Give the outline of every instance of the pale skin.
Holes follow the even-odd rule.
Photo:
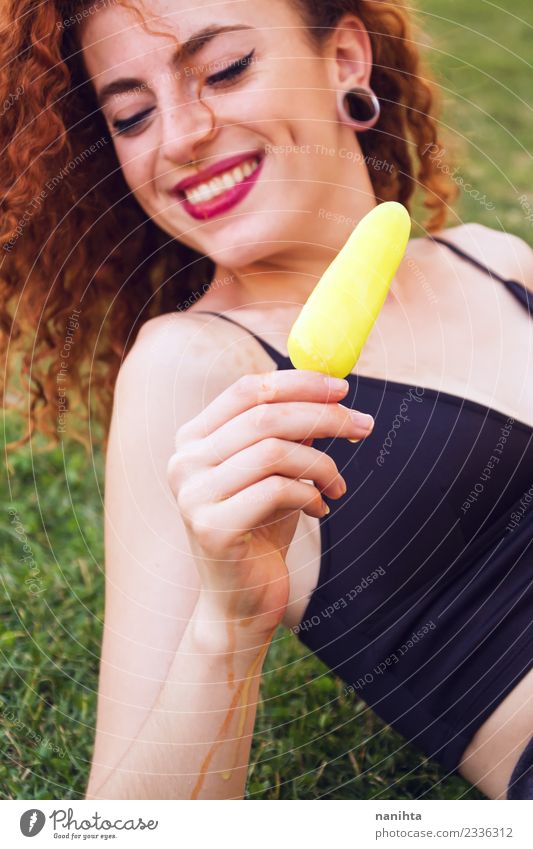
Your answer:
[[[84,61],[97,92],[118,77],[137,77],[148,85],[107,101],[102,109],[108,124],[153,109],[134,134],[113,137],[125,179],[141,206],[169,234],[215,260],[215,285],[187,312],[165,315],[144,324],[118,376],[107,459],[105,503],[106,603],[95,745],[87,798],[243,798],[264,655],[278,623],[290,627],[300,622],[318,577],[322,496],[340,498],[343,483],[333,460],[311,446],[314,437],[365,438],[364,422],[353,423],[341,399],[315,372],[275,371],[267,353],[235,326],[196,311],[226,312],[286,354],[286,336],[304,301],[353,228],[317,214],[323,207],[357,221],[375,205],[369,173],[354,133],[335,114],[335,89],[368,84],[372,59],[368,36],[355,16],[347,15],[318,57],[303,38],[299,18],[283,0],[216,4],[216,23],[248,26],[252,29],[215,39],[187,64],[195,73],[169,73],[174,41],[146,33],[125,9],[102,7],[83,24]],[[533,426],[533,341],[531,319],[502,286],[427,239],[413,239],[354,372],[432,387],[488,405]],[[460,772],[491,798],[504,798],[511,770],[533,730],[533,677],[528,673],[479,729],[463,756]],[[202,167],[242,151],[310,144],[310,154],[267,154],[259,182],[239,205],[209,221],[197,222],[168,191],[191,173],[190,159]],[[532,251],[520,239],[473,224],[449,229],[445,236],[503,275],[533,287]],[[214,20],[211,3],[154,2],[144,5],[180,42]],[[254,48],[257,60],[237,82],[222,90],[205,86],[203,96],[217,117],[214,133],[209,110],[192,96],[210,63],[218,69]],[[360,158],[318,155],[313,145],[349,150]]]

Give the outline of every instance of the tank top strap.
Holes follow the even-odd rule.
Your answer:
[[[443,239],[429,235],[428,238],[432,241],[437,242],[447,247],[455,253],[485,273],[503,283],[511,293],[529,312],[533,317],[533,293],[528,290],[522,283],[504,278],[455,245]]]
[[[203,310],[194,310],[195,314],[200,313],[208,314],[216,316],[230,322],[239,327],[255,338],[268,354],[276,363],[277,367],[283,369],[288,368],[294,368],[289,358],[283,355],[264,340],[249,329],[235,320],[221,313]]]

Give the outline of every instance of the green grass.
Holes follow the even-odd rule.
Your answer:
[[[0,797],[5,798],[81,798],[87,779],[94,733],[96,680],[101,637],[103,608],[103,522],[100,492],[104,475],[101,452],[89,459],[77,445],[68,444],[45,454],[33,454],[27,446],[10,459],[10,492],[6,484],[2,494],[2,534],[0,546],[2,585],[0,616],[3,626],[0,638],[2,678],[0,690]],[[16,436],[13,428],[8,429],[10,440]],[[9,511],[16,510],[17,522]]]
[[[447,149],[459,152],[455,162],[459,169],[458,174],[478,192],[478,199],[469,196],[462,190],[449,226],[466,221],[477,221],[492,228],[515,233],[533,243],[533,222],[527,221],[518,199],[525,194],[533,207],[533,170],[532,166],[533,132],[531,88],[531,46],[533,11],[530,0],[515,0],[510,4],[496,3],[489,0],[418,0],[418,21],[431,35],[431,43],[427,54],[438,81],[445,105],[441,128],[447,139]],[[485,194],[487,205],[478,201]]]
[[[9,483],[2,492],[2,577],[0,649],[3,657],[0,703],[0,797],[22,799],[83,798],[93,743],[98,663],[103,611],[103,459],[98,446],[90,460],[79,447],[68,442],[45,455],[34,455],[27,447],[10,458]],[[484,798],[459,777],[448,777],[372,714],[361,701],[343,694],[343,685],[291,635],[279,629],[267,659],[246,792],[250,798],[418,799]],[[493,211],[463,194],[458,201],[456,222],[473,220],[513,232],[532,242],[532,231],[517,200],[524,193],[533,205],[531,158],[526,151],[533,149],[533,125],[530,119],[530,71],[525,61],[532,32],[518,18],[533,22],[530,0],[513,0],[511,14],[483,1],[422,0],[420,20],[432,35],[430,54],[447,101],[443,122],[454,150],[461,142],[460,172],[495,205]],[[25,535],[17,534],[7,512],[16,509]],[[32,557],[37,570],[30,584],[32,562],[20,558]]]

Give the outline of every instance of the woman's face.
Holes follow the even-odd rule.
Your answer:
[[[349,200],[352,210],[368,204],[369,181],[353,131],[338,122],[335,88],[342,88],[340,65],[314,53],[304,37],[303,23],[286,0],[237,0],[213,4],[211,0],[159,0],[141,5],[150,29],[164,35],[147,33],[137,16],[119,5],[101,6],[85,20],[82,35],[84,61],[102,107],[126,181],[142,208],[167,233],[224,266],[235,268],[285,252],[289,244],[324,244],[324,229],[334,225],[326,215],[345,212]],[[222,162],[224,171],[215,176],[207,174],[202,185],[183,190],[175,188],[181,181]],[[193,48],[174,60],[178,46],[207,27],[228,27],[228,31],[192,41]]]

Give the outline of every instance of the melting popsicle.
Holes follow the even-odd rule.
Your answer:
[[[385,202],[374,208],[359,222],[345,244],[316,285],[293,325],[288,338],[288,353],[295,368],[319,371],[334,377],[344,378],[351,372],[382,307],[394,276],[406,250],[411,228],[410,216],[404,206],[396,202]]]

